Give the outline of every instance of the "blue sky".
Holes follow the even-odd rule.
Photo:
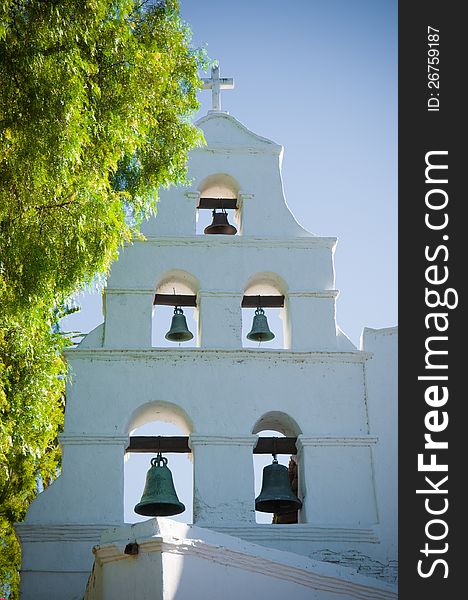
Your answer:
[[[192,28],[194,45],[204,45],[210,58],[219,61],[222,76],[235,78],[235,89],[222,94],[222,107],[255,132],[285,146],[283,176],[286,199],[297,220],[308,230],[319,235],[339,237],[335,258],[336,286],[340,291],[337,307],[337,322],[357,346],[363,327],[390,327],[397,323],[397,0],[343,0],[280,2],[276,0],[196,1],[181,0],[182,15]],[[127,518],[133,520],[132,506],[139,500],[150,456],[136,455],[127,463]],[[69,320],[68,327],[86,332],[101,321],[100,295],[85,295],[81,300],[83,311]],[[182,501],[189,505],[191,492],[190,466],[185,456],[174,456],[170,459]],[[198,117],[203,116],[211,106],[211,92],[205,91],[199,93],[201,105]],[[139,431],[139,435],[181,433],[170,429],[162,431],[147,429]],[[190,519],[186,512],[180,520]],[[255,469],[259,477],[260,463]]]

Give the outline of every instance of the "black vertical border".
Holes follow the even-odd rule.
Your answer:
[[[465,356],[465,295],[463,290],[468,256],[468,219],[465,215],[468,199],[463,179],[467,171],[467,152],[463,142],[468,136],[466,109],[468,99],[466,95],[468,23],[462,16],[463,3],[452,1],[401,1],[399,5],[399,274],[399,597],[404,600],[421,598],[425,600],[459,598],[467,594],[463,583],[464,537],[467,530],[465,513],[468,502],[463,488],[467,487],[468,434],[463,411],[468,401],[463,374],[468,368]],[[433,507],[442,507],[444,496],[449,500],[449,508],[443,516],[429,515],[425,508],[425,495],[416,495],[416,489],[431,488],[424,480],[430,473],[418,473],[417,456],[424,451],[425,415],[431,408],[425,403],[424,394],[428,382],[418,381],[418,375],[425,375],[425,343],[428,336],[435,335],[433,328],[427,330],[424,316],[433,311],[447,312],[449,321],[448,331],[439,335],[448,335],[448,341],[438,345],[449,352],[438,362],[448,364],[448,369],[438,373],[448,376],[449,399],[443,410],[448,411],[449,425],[445,431],[433,435],[434,439],[449,441],[448,450],[437,451],[437,463],[448,463],[448,473],[432,473],[435,483],[448,474],[448,495],[427,495],[434,500]],[[442,187],[450,194],[447,209],[449,223],[445,231],[430,231],[425,224],[425,196],[430,187],[425,181],[425,152],[447,149],[448,184]],[[429,286],[425,278],[425,270],[431,263],[425,259],[425,246],[435,249],[439,245],[446,245],[449,255],[444,262],[445,252],[441,250],[436,264],[449,267],[449,280],[439,290],[450,287],[458,291],[459,303],[455,309],[427,308],[424,289]],[[436,90],[428,88],[428,25],[440,30],[440,89]],[[427,539],[425,526],[433,518],[445,519],[449,529],[447,537],[439,542]],[[424,560],[422,570],[427,573],[439,557],[448,564],[448,578],[442,564],[435,565],[432,576],[424,578],[417,573],[418,561]],[[431,92],[439,92],[440,111],[429,112],[426,105]],[[447,548],[447,553],[421,554],[427,541],[431,549]],[[441,524],[430,529],[435,536],[444,531]]]

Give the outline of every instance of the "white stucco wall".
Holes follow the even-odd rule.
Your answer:
[[[379,522],[378,531],[381,538],[386,540],[387,560],[395,559],[397,554],[398,474],[398,384],[397,373],[398,331],[395,327],[376,330],[368,328],[364,329],[362,337],[362,348],[373,355],[371,359],[365,363],[366,387],[370,430],[379,440],[379,444],[375,446],[373,459],[376,495],[379,509]]]
[[[179,424],[190,437],[194,466],[194,524],[240,539],[307,557],[316,556],[365,568],[377,576],[396,558],[395,485],[396,467],[396,350],[393,333],[365,331],[363,350],[357,350],[336,325],[333,255],[336,239],[314,236],[299,226],[285,204],[280,172],[282,147],[248,131],[232,117],[216,112],[201,120],[208,146],[192,153],[188,169],[194,185],[189,189],[174,189],[162,194],[158,216],[143,227],[147,239],[125,247],[112,270],[105,293],[105,323],[85,338],[78,348],[65,351],[70,370],[64,431],[62,435],[63,467],[61,476],[32,503],[24,523],[16,527],[23,544],[23,600],[80,599],[93,562],[90,550],[106,527],[123,525],[124,454],[131,429],[162,416]],[[261,525],[255,523],[252,450],[256,442],[254,426],[271,412],[281,416],[276,426],[282,431],[295,422],[298,435],[299,493],[304,505],[296,525]],[[280,350],[242,349],[240,303],[245,290],[265,283],[285,296],[285,348]],[[151,325],[155,290],[170,288],[173,282],[197,297],[198,339],[196,348],[151,348]],[[208,177],[208,182],[231,182],[239,203],[241,230],[238,236],[195,236],[196,204]],[[199,567],[192,558],[186,560],[188,574]]]
[[[142,524],[110,531],[104,534],[94,550],[96,559],[94,570],[87,587],[86,600],[123,600],[129,598],[150,598],[160,600],[208,600],[250,598],[277,600],[292,598],[299,600],[369,600],[397,600],[394,586],[358,575],[355,571],[335,565],[325,564],[293,554],[264,548],[227,536],[172,522],[167,519],[154,519]],[[130,556],[124,553],[127,543],[138,544],[138,554]]]

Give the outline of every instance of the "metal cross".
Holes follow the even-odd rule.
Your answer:
[[[220,78],[219,73],[219,66],[213,66],[211,69],[211,78],[202,78],[203,84],[203,89],[212,89],[212,110],[219,112],[221,111],[221,106],[220,89],[234,89],[234,82],[233,78]]]

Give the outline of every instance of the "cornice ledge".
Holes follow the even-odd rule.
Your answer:
[[[378,437],[366,436],[304,436],[300,434],[297,440],[297,446],[298,452],[302,446],[303,447],[311,446],[318,447],[328,446],[339,447],[346,446],[363,447],[367,447],[378,443]]]
[[[270,362],[275,360],[293,364],[308,363],[351,363],[360,364],[364,363],[372,357],[372,353],[360,351],[350,352],[313,351],[309,352],[284,350],[263,349],[259,350],[246,348],[233,350],[212,348],[116,348],[77,348],[64,349],[63,353],[66,358],[73,359],[89,359],[106,361],[161,360],[187,360],[191,361],[195,358],[209,361],[215,358],[237,362],[262,360]]]
[[[114,524],[55,524],[57,523],[43,524],[15,523],[14,527],[22,542],[92,542],[97,543],[103,533],[111,528],[117,526]]]
[[[339,290],[331,289],[318,289],[316,290],[306,290],[290,291],[286,294],[288,298],[305,297],[328,298],[337,298],[339,294]],[[104,291],[106,295],[115,294],[119,295],[123,294],[136,295],[154,295],[155,291],[154,288],[136,288],[132,287],[124,288],[119,288],[105,287]],[[199,297],[238,297],[242,298],[244,294],[242,291],[210,290],[201,290],[197,293]]]
[[[127,435],[92,434],[59,434],[59,441],[61,445],[92,445],[96,444],[103,445],[118,445],[127,446],[129,442],[129,436]]]
[[[254,448],[258,441],[258,436],[254,435],[234,436],[221,436],[206,434],[191,434],[189,437],[189,447],[206,445],[227,446],[248,446]]]
[[[246,247],[263,247],[272,248],[279,247],[290,248],[292,247],[301,248],[326,247],[331,249],[335,247],[337,241],[336,237],[309,236],[290,238],[275,238],[240,236],[202,236],[204,235],[185,237],[159,236],[147,235],[144,240],[134,240],[132,244],[151,244],[159,246],[201,246],[205,247],[226,246],[241,248]]]
[[[119,288],[105,287],[103,292],[107,295],[112,294],[120,294],[141,295],[148,295],[152,296],[156,293],[154,288]]]
[[[243,155],[249,154],[250,155],[270,155],[279,156],[282,151],[282,146],[257,146],[246,144],[245,145],[229,146],[224,144],[210,143],[212,144],[192,149],[190,153],[199,154],[220,154]]]
[[[215,297],[233,298],[237,297],[240,299],[242,299],[244,295],[243,291],[232,291],[226,290],[228,291],[216,290],[199,290],[197,296],[200,298],[208,297],[206,298]]]
[[[290,291],[286,294],[288,298],[304,297],[327,298],[337,298],[339,295],[339,290],[330,289],[328,290],[318,290],[296,291]]]
[[[360,528],[330,525],[316,526],[308,524],[282,525],[257,524],[250,526],[219,526],[215,525],[210,528],[215,531],[240,538],[255,543],[262,541],[289,540],[300,542],[344,542],[367,543],[379,543],[380,541],[375,531],[372,527],[364,527]]]

